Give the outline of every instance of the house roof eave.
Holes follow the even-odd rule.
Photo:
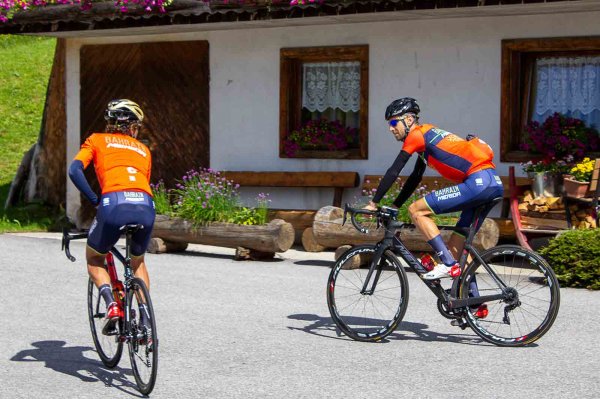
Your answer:
[[[91,10],[83,11],[76,5],[58,5],[17,13],[11,21],[0,25],[0,34],[35,34],[59,37],[83,37],[200,31],[252,28],[335,24],[393,20],[504,15],[514,15],[600,11],[600,1],[594,0],[398,0],[372,1],[367,0],[345,1],[326,1],[320,4],[310,4],[305,6],[273,5],[257,5],[266,0],[256,0],[253,7],[246,1],[243,6],[226,4],[226,0],[214,1],[209,5],[200,0],[175,0],[165,14],[149,14],[136,10],[126,14],[116,13],[113,2],[95,3]]]

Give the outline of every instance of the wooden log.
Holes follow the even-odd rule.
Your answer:
[[[147,252],[156,254],[165,253],[182,252],[186,250],[188,246],[188,242],[178,242],[166,241],[159,237],[155,237],[150,240],[148,247]]]
[[[205,226],[197,226],[186,220],[179,218],[172,218],[157,214],[153,231],[153,237],[159,237],[167,241],[203,244],[233,248],[242,247],[263,252],[285,252],[292,246],[294,239],[294,231],[292,225],[280,219],[273,220],[267,224],[250,226],[216,222]]]
[[[305,229],[302,235],[302,245],[306,252],[319,252],[324,251],[326,247],[318,244],[314,236],[312,227],[310,227]]]
[[[476,235],[473,241],[473,246],[479,250],[485,250],[497,245],[500,235],[500,231],[497,225],[493,219],[487,218],[483,222],[482,226]],[[403,243],[409,250],[414,251],[431,252],[432,250],[424,235],[414,227],[410,228],[404,228],[400,230],[400,236]],[[453,231],[442,230],[441,235],[445,243],[447,243]]]
[[[294,244],[302,244],[302,236],[306,228],[312,227],[314,216],[317,210],[293,210],[273,209],[269,209],[268,214],[268,220],[281,219],[291,224],[295,232]]]
[[[346,244],[355,245],[373,243],[383,238],[383,229],[373,230],[367,234],[363,234],[357,231],[352,225],[349,218],[344,226],[342,226],[343,211],[340,207],[326,206],[317,211],[313,224],[313,233],[318,244],[327,247],[335,248]]]
[[[511,219],[499,218],[493,218],[497,225],[499,229],[499,238],[504,239],[515,239],[516,235],[515,234],[515,229],[514,224]]]
[[[383,238],[384,232],[382,228],[370,231],[366,234],[361,233],[354,228],[348,220],[344,226],[342,226],[343,209],[328,206],[320,209],[315,216],[315,220],[313,224],[313,233],[318,244],[327,247],[337,247],[348,244],[355,245],[374,243]],[[487,218],[482,225],[480,230],[475,237],[473,244],[477,249],[487,249],[496,245],[498,241],[500,234],[499,228],[493,219]],[[425,237],[415,228],[407,227],[400,230],[401,238],[408,249],[412,251],[431,251],[431,247],[427,243]],[[441,230],[442,237],[446,243],[453,231],[449,231]]]

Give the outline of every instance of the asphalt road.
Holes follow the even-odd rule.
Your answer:
[[[337,334],[326,307],[325,288],[333,253],[310,254],[292,250],[269,262],[236,262],[230,249],[195,246],[183,254],[147,255],[152,280],[151,287],[161,343],[157,384],[151,398],[578,398],[597,398],[600,391],[600,292],[561,288],[561,309],[553,328],[530,348],[501,348],[485,343],[470,331],[451,326],[437,311],[434,295],[409,272],[411,300],[403,322],[395,333],[382,343],[359,343]],[[93,348],[86,312],[86,276],[83,243],[71,244],[77,263],[66,260],[56,235],[30,237],[0,234],[0,398],[122,398],[138,396],[127,355],[115,370],[104,369]]]

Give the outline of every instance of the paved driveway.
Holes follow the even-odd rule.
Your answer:
[[[400,328],[383,343],[356,343],[336,333],[326,307],[325,284],[333,256],[331,252],[317,254],[289,251],[270,262],[237,262],[232,260],[233,250],[197,246],[183,254],[147,255],[161,347],[157,385],[151,396],[157,398],[353,398],[596,398],[600,389],[600,292],[562,288],[562,307],[553,328],[531,348],[499,348],[483,342],[470,331],[452,327],[437,311],[434,297],[413,274],[409,274],[411,295],[408,311]],[[126,355],[115,370],[104,369],[94,352],[86,312],[86,277],[83,242],[71,244],[78,263],[71,263],[63,255],[56,235],[17,236],[0,234],[0,398],[114,398],[138,396]]]

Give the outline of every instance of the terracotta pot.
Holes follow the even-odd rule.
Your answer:
[[[564,190],[568,197],[581,198],[585,197],[589,189],[589,182],[583,182],[575,180],[571,178],[567,178],[565,177],[563,181]]]

